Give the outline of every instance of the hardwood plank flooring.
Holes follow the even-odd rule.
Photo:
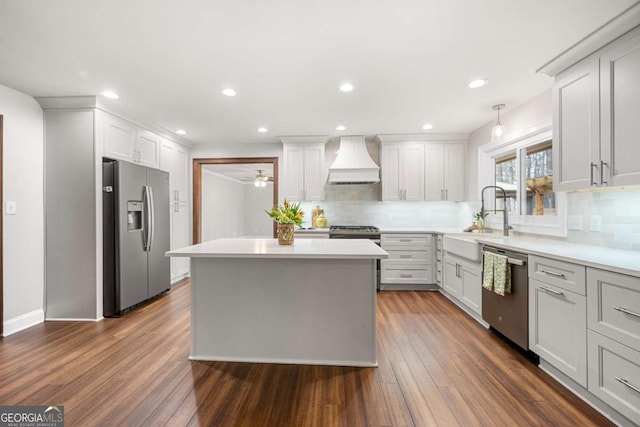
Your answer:
[[[190,287],[187,281],[160,298],[117,319],[106,319],[101,322],[48,322],[0,340],[0,405],[64,405],[67,426],[490,426],[605,426],[613,424],[568,391],[492,333],[482,327],[437,292],[382,292],[378,294],[378,368],[362,368],[189,361],[189,318]]]

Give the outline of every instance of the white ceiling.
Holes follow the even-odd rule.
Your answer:
[[[187,139],[195,143],[272,142],[280,135],[419,133],[424,122],[434,124],[433,132],[470,132],[495,118],[491,105],[505,102],[507,110],[550,88],[552,78],[534,73],[537,68],[628,7],[636,0],[399,0],[265,0],[261,1],[159,0],[14,0],[0,0],[0,83],[34,96],[94,95],[108,88],[119,93],[118,107],[171,131],[180,128],[188,130]],[[489,78],[489,86],[475,90],[467,89],[466,82],[479,76]],[[352,93],[341,93],[337,87],[348,80],[356,87]],[[220,94],[225,87],[234,87],[238,96],[231,98]],[[270,129],[265,135],[256,131],[260,125]],[[348,127],[343,133],[334,129],[339,123]]]

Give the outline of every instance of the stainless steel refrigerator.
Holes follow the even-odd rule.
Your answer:
[[[103,316],[118,316],[128,309],[141,303],[170,289],[170,260],[164,255],[170,248],[170,220],[169,173],[127,162],[103,159]]]

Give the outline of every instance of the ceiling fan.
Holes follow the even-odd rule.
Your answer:
[[[273,177],[269,177],[264,175],[262,170],[257,170],[258,173],[254,179],[254,185],[259,188],[264,188],[267,184],[267,182],[273,182]]]

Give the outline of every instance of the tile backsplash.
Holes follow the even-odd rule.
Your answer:
[[[466,203],[460,202],[391,202],[369,201],[325,201],[316,203],[312,202],[302,204],[302,208],[306,212],[305,219],[305,225],[309,225],[311,218],[311,212],[316,205],[323,209],[329,225],[373,225],[381,227],[423,227],[446,228],[464,228],[471,223]]]
[[[572,242],[596,245],[620,249],[640,251],[640,189],[625,189],[619,190],[568,193],[568,208],[569,228],[578,228],[575,224],[580,224],[581,230],[569,230],[567,240]],[[591,231],[592,225],[592,219],[595,223],[596,229],[599,221],[601,231]]]

